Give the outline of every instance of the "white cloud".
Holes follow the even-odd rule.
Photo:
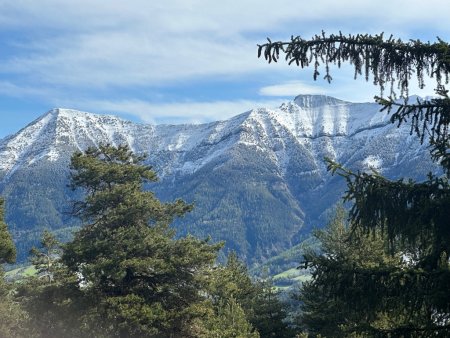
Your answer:
[[[0,94],[16,97],[35,97],[52,104],[98,112],[116,112],[130,114],[148,122],[201,122],[224,119],[258,106],[276,107],[282,102],[275,97],[293,97],[299,94],[326,94],[351,101],[369,101],[379,91],[361,78],[353,82],[351,67],[334,71],[334,80],[331,86],[321,81],[298,81],[284,82],[298,67],[288,67],[285,62],[269,65],[262,59],[257,59],[256,43],[263,43],[266,35],[276,39],[288,39],[293,33],[307,38],[325,28],[330,34],[341,30],[345,33],[386,31],[413,38],[416,31],[433,40],[437,30],[450,35],[447,17],[450,10],[450,2],[431,0],[411,4],[405,0],[376,1],[340,0],[293,1],[289,0],[242,0],[233,2],[202,0],[171,0],[163,1],[134,0],[122,1],[84,0],[72,1],[50,0],[18,0],[14,1],[0,1],[0,25],[3,51],[0,57]],[[201,99],[193,96],[191,102],[176,102],[164,104],[150,103],[143,98],[146,91],[173,98],[177,96],[177,87],[195,86],[202,81],[212,83],[211,79],[224,79],[238,82],[243,78],[250,83],[255,77],[259,83],[271,83],[254,93],[256,100],[237,100],[227,101],[216,99],[214,91],[209,89]],[[313,74],[310,68],[303,73],[309,80]],[[258,94],[269,98],[259,101]],[[97,98],[114,97],[115,101]],[[220,90],[226,87],[222,82]],[[189,96],[189,89],[183,97]]]
[[[24,0],[12,2],[1,2],[0,7],[0,26],[35,42],[23,47],[25,52],[13,58],[3,58],[1,72],[25,74],[37,83],[67,86],[101,88],[112,86],[143,85],[156,85],[206,76],[237,76],[267,69],[273,72],[279,71],[279,67],[267,66],[264,61],[256,59],[256,46],[267,35],[286,39],[292,34],[301,34],[307,37],[317,32],[319,24],[334,29],[333,24],[345,32],[368,27],[368,31],[418,29],[422,26],[445,27],[438,22],[446,22],[450,4],[436,0],[411,4],[403,0],[392,0],[388,3],[347,0],[340,1],[320,0],[312,2],[280,0],[275,2],[243,0],[234,3],[203,0],[174,0],[162,2],[139,0],[132,0],[125,2],[107,2],[96,0],[84,0],[63,2],[59,0]],[[365,24],[358,28],[358,19]],[[429,10],[436,5],[440,11]],[[389,6],[389,10],[383,10],[383,5]]]
[[[301,94],[325,94],[326,92],[322,87],[316,86],[306,84],[300,81],[292,81],[284,83],[268,86],[263,87],[259,90],[259,94],[265,96],[281,96],[285,97],[287,96],[292,97]]]
[[[390,0],[370,1],[348,0],[336,1],[332,0],[302,1],[279,0],[275,2],[270,0],[243,0],[232,2],[201,0],[167,0],[163,2],[140,0],[117,1],[89,0],[68,1],[54,0],[19,0],[12,2],[4,1],[0,3],[0,25],[5,27],[37,27],[62,28],[73,31],[96,31],[100,29],[118,28],[127,29],[152,28],[159,31],[190,34],[194,32],[213,32],[226,35],[255,30],[271,32],[281,25],[297,22],[297,26],[291,26],[292,30],[299,29],[303,20],[335,21],[339,19],[360,18],[383,23],[385,28],[407,24],[416,26],[430,23],[434,26],[439,25],[446,26],[447,15],[450,10],[450,3],[442,0],[431,0],[412,3],[406,0]],[[351,28],[352,22],[347,23]]]
[[[41,98],[56,94],[54,92],[46,88],[33,87],[23,86],[19,86],[11,82],[7,81],[0,81],[0,94],[6,95],[12,97],[20,98],[31,97],[29,96],[35,97],[39,97]]]
[[[105,100],[77,102],[66,102],[65,105],[69,107],[77,106],[78,108],[92,112],[124,113],[130,115],[136,116],[144,122],[153,123],[167,123],[171,124],[186,123],[202,123],[228,119],[241,113],[260,107],[273,108],[279,107],[284,100],[263,100],[259,101],[247,100],[225,101],[201,102],[189,102],[163,103],[159,104],[138,100],[109,101]]]
[[[131,85],[152,86],[199,78],[206,76],[220,76],[225,77],[236,76],[267,67],[264,61],[256,59],[256,45],[240,37],[219,39],[214,36],[201,38],[183,35],[173,36],[156,35],[124,30],[125,31],[109,31],[79,34],[69,37],[61,37],[37,41],[25,48],[29,50],[22,56],[8,59],[0,64],[0,72],[16,74],[27,77],[27,81],[69,87],[91,88],[124,87]]]

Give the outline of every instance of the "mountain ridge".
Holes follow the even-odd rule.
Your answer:
[[[98,115],[66,109],[53,109],[31,123],[17,133],[0,141],[0,192],[7,200],[7,222],[13,227],[16,240],[20,242],[20,236],[37,232],[44,227],[57,230],[77,225],[77,221],[61,216],[68,207],[69,201],[81,197],[68,189],[68,166],[72,152],[103,143],[117,145],[127,143],[135,153],[148,153],[147,163],[155,168],[160,178],[159,182],[149,187],[163,200],[172,200],[180,197],[197,205],[194,211],[184,219],[174,223],[180,234],[191,233],[201,237],[212,236],[214,240],[227,240],[227,249],[234,249],[249,262],[261,261],[293,245],[313,227],[322,224],[345,188],[344,180],[328,175],[323,158],[328,157],[354,170],[368,170],[375,169],[393,179],[407,176],[420,180],[430,171],[437,171],[437,167],[429,158],[428,150],[409,134],[409,127],[392,125],[387,114],[380,111],[376,103],[352,103],[326,96],[300,95],[276,109],[261,108],[248,111],[223,121],[217,121],[204,124],[158,125],[134,123],[111,115]]]
[[[73,135],[75,129],[82,129],[87,127],[89,123],[97,127],[96,133],[102,132],[110,137],[104,140],[115,141],[112,130],[103,130],[99,126],[109,124],[116,128],[120,127],[122,134],[134,132],[139,128],[144,129],[148,133],[158,129],[160,135],[166,129],[183,128],[195,126],[206,129],[210,126],[220,129],[229,122],[236,120],[244,122],[255,116],[266,114],[274,116],[279,124],[283,125],[291,131],[296,138],[303,137],[315,138],[325,136],[329,137],[353,135],[364,130],[382,127],[390,122],[384,121],[375,124],[369,123],[369,127],[361,128],[352,132],[344,131],[345,121],[331,121],[330,115],[324,116],[329,111],[315,111],[308,115],[308,109],[312,108],[329,107],[329,103],[339,102],[338,106],[345,107],[352,104],[351,103],[322,95],[299,95],[292,101],[274,110],[265,108],[253,110],[240,114],[226,121],[211,122],[206,124],[190,125],[186,124],[178,125],[170,125],[164,124],[158,125],[134,123],[111,115],[96,115],[91,113],[68,109],[57,108],[53,109],[34,121],[14,135],[10,135],[0,141],[0,151],[6,146],[9,152],[15,148],[10,144],[24,133],[17,147],[19,152],[26,142],[22,139],[35,141],[37,137],[33,129],[40,126],[49,124],[53,122],[58,127],[68,121]],[[304,119],[295,121],[284,119],[280,111],[298,117],[300,113],[305,113]],[[168,150],[183,148],[180,144],[173,143],[168,146]],[[123,137],[122,141],[129,144],[133,150],[133,140]],[[92,146],[97,142],[98,134],[94,137],[87,135],[87,138],[92,140]],[[3,159],[0,163],[0,170],[7,169]],[[55,134],[67,133],[67,131],[54,129]],[[79,150],[86,148],[85,144],[76,145]],[[335,130],[329,130],[331,124],[337,125]],[[320,127],[329,129],[317,131]],[[17,155],[13,158],[19,158],[24,156]],[[376,105],[372,103],[366,104],[361,105]],[[113,131],[117,133],[118,129]]]

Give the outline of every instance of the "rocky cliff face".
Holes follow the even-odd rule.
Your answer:
[[[339,199],[345,188],[343,180],[326,173],[324,158],[329,157],[355,170],[368,170],[372,168],[393,179],[405,176],[419,179],[438,168],[430,161],[426,145],[420,145],[415,136],[410,136],[408,127],[397,128],[389,122],[389,116],[379,112],[379,105],[371,103],[352,103],[325,96],[301,95],[275,109],[257,109],[238,115],[230,120],[198,125],[149,125],[137,124],[111,116],[102,116],[70,110],[56,109],[49,112],[17,133],[0,141],[0,193],[7,199],[7,219],[24,258],[27,247],[43,228],[51,228],[65,234],[78,223],[67,215],[71,201],[82,196],[67,189],[69,160],[72,152],[102,143],[127,144],[137,153],[148,153],[148,163],[153,165],[160,177],[160,182],[149,187],[162,199],[169,200],[180,197],[195,204],[196,208],[190,215],[176,222],[180,234],[191,233],[203,237],[211,235],[213,240],[225,240],[228,248],[235,249],[250,262],[261,260],[293,245],[312,228],[323,225],[329,210]]]

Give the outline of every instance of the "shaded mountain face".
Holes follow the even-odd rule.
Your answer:
[[[59,109],[52,110],[17,133],[0,141],[0,193],[7,201],[7,221],[16,240],[21,259],[25,258],[30,245],[37,239],[44,227],[55,231],[62,237],[67,237],[78,221],[68,216],[72,200],[82,198],[81,192],[74,192],[67,188],[70,158],[73,152],[103,143],[128,144],[135,153],[148,153],[148,163],[154,167],[160,178],[159,182],[148,186],[162,200],[181,198],[195,204],[195,210],[175,224],[180,235],[188,233],[203,237],[211,236],[214,241],[226,240],[226,248],[235,250],[250,263],[261,261],[294,245],[313,228],[324,225],[329,212],[345,191],[345,181],[327,173],[324,158],[329,157],[354,170],[376,170],[393,179],[405,176],[421,180],[429,171],[436,172],[438,168],[430,159],[426,145],[420,145],[416,137],[410,136],[408,126],[397,128],[389,122],[389,116],[379,111],[379,105],[372,103],[350,103],[326,96],[301,95],[277,109],[256,109],[227,120],[198,125],[146,125],[133,123],[111,116],[103,116],[71,110]]]

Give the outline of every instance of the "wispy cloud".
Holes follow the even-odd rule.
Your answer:
[[[211,121],[224,120],[250,110],[262,107],[273,108],[279,107],[284,100],[278,99],[272,100],[262,100],[258,101],[248,100],[222,101],[200,102],[182,102],[157,104],[139,100],[133,100],[111,101],[106,100],[77,102],[78,106],[85,110],[90,110],[89,107],[95,107],[94,112],[123,113],[137,117],[144,122],[153,123],[202,123]],[[65,103],[69,106],[74,106],[74,102],[69,101]]]
[[[25,74],[37,83],[66,86],[101,88],[134,85],[155,85],[206,76],[236,76],[266,69],[267,65],[256,58],[256,43],[263,41],[263,37],[270,35],[286,39],[292,34],[316,34],[318,24],[327,27],[337,26],[344,31],[353,32],[359,19],[366,21],[369,32],[384,30],[391,31],[407,23],[414,17],[414,26],[429,25],[436,26],[440,22],[446,22],[450,5],[437,0],[414,4],[401,0],[389,1],[389,11],[380,10],[380,2],[366,2],[353,0],[333,1],[322,0],[309,3],[281,0],[276,2],[263,0],[259,2],[244,0],[234,3],[199,0],[173,0],[162,3],[139,0],[107,3],[99,0],[83,0],[63,3],[59,0],[46,0],[38,1],[25,0],[18,2],[3,2],[0,6],[0,27],[15,34],[22,34],[21,39],[30,39],[22,45],[22,52],[11,58],[3,57],[0,72]],[[429,11],[434,4],[440,11]]]
[[[99,88],[112,87],[123,87],[131,85],[157,85],[204,76],[228,76],[247,72],[258,68],[262,68],[264,64],[255,62],[254,50],[248,51],[249,44],[237,39],[232,42],[234,48],[229,48],[229,44],[209,39],[205,39],[201,41],[191,37],[175,37],[164,42],[160,41],[163,37],[154,37],[128,32],[107,32],[109,33],[76,36],[68,41],[43,41],[39,47],[53,51],[50,55],[42,52],[37,55],[29,54],[21,58],[6,60],[0,67],[0,71],[25,75],[31,80],[53,85]]]
[[[290,97],[295,96],[299,94],[324,94],[326,91],[322,87],[310,85],[300,81],[291,81],[283,83],[269,86],[262,87],[259,91],[259,94],[265,96],[273,96]]]
[[[0,96],[11,98],[38,98],[41,106],[65,106],[97,112],[118,112],[131,114],[146,121],[207,121],[226,118],[259,105],[276,106],[279,102],[276,98],[312,93],[324,93],[351,101],[370,100],[378,91],[362,80],[352,81],[351,67],[335,72],[332,86],[310,82],[311,72],[305,71],[307,79],[291,75],[299,69],[287,66],[285,62],[270,65],[256,56],[256,44],[264,42],[267,36],[276,39],[288,39],[293,34],[308,38],[324,29],[329,33],[378,33],[383,31],[405,38],[435,39],[436,34],[445,39],[450,35],[450,27],[447,23],[450,3],[442,0],[431,0],[411,3],[405,0],[376,1],[342,0],[293,1],[289,0],[242,0],[233,2],[202,0],[171,0],[163,1],[134,0],[122,1],[84,0],[72,1],[50,0],[21,0],[17,1],[0,1],[0,24],[2,47],[0,58]],[[241,92],[235,89],[236,97],[220,94],[228,88],[244,88]],[[152,101],[150,97],[169,98],[172,102],[163,104]],[[193,93],[191,87],[205,85],[209,87],[200,88]],[[340,81],[337,73],[350,80]]]
[[[14,83],[7,81],[0,81],[0,94],[5,95],[12,97],[22,98],[31,96],[36,97],[47,97],[51,95],[51,93],[48,89],[44,88],[32,87],[24,86],[20,86]]]

